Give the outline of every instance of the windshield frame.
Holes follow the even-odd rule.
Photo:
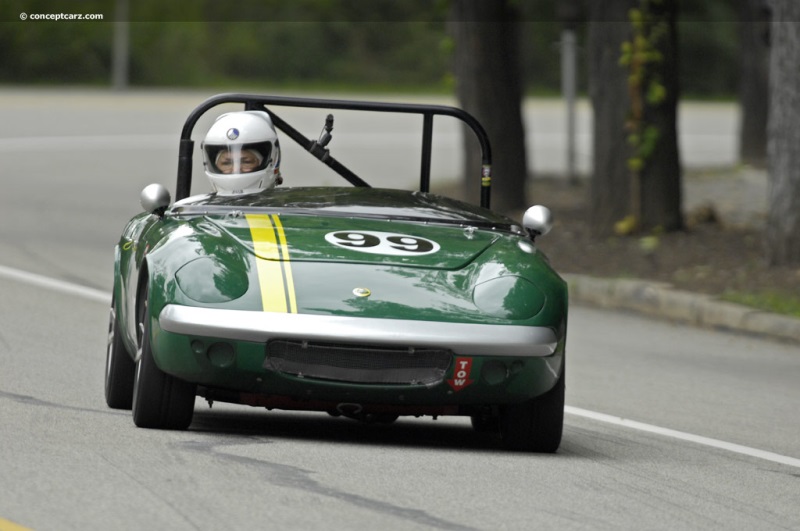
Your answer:
[[[194,141],[191,137],[194,128],[201,116],[219,105],[234,103],[242,103],[245,110],[257,110],[267,112],[276,127],[301,146],[310,154],[329,167],[356,187],[371,187],[368,183],[334,158],[327,147],[327,141],[322,138],[318,141],[309,139],[274,113],[268,106],[300,107],[390,113],[418,114],[423,117],[422,138],[422,156],[420,171],[420,192],[429,192],[432,151],[433,121],[435,116],[448,116],[461,120],[473,131],[480,145],[481,151],[480,206],[490,208],[492,173],[491,148],[488,136],[482,125],[470,114],[460,108],[438,105],[395,103],[275,96],[232,93],[217,95],[206,100],[192,111],[183,126],[179,148],[178,173],[175,200],[179,201],[190,196],[191,192]]]

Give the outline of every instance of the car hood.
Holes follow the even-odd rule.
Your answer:
[[[562,300],[567,289],[529,239],[508,220],[484,210],[464,210],[457,204],[433,200],[428,196],[358,190],[336,195],[333,199],[316,192],[283,194],[284,204],[203,204],[180,205],[166,215],[168,222],[157,226],[148,238],[156,242],[147,255],[150,272],[163,293],[152,311],[169,302],[243,310],[421,320],[501,324],[521,322],[549,325],[560,319],[558,304],[543,312],[546,300]]]
[[[299,215],[259,214],[242,214],[235,217],[230,216],[216,217],[207,216],[194,222],[200,232],[211,232],[223,235],[261,260],[303,262],[331,262],[416,267],[430,269],[459,269],[464,267],[487,249],[499,237],[496,233],[478,230],[471,225],[459,226],[423,225],[397,221]]]

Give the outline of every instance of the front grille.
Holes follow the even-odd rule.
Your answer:
[[[443,380],[452,358],[452,353],[447,350],[402,348],[390,348],[370,346],[310,343],[293,341],[273,340],[268,343],[264,368],[283,373],[303,377],[354,383],[375,384],[408,384],[433,385]]]

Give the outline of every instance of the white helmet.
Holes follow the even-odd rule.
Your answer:
[[[219,116],[208,132],[202,144],[205,172],[218,195],[226,195],[252,193],[271,188],[280,183],[280,149],[276,131],[268,114],[263,111],[241,111],[227,113]]]

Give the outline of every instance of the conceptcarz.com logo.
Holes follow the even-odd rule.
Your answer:
[[[30,13],[22,12],[19,16],[20,20],[24,21],[27,20],[36,21],[40,20],[55,21],[60,21],[65,20],[72,21],[79,20],[83,21],[90,20],[104,20],[104,15],[97,13],[84,14],[80,13]]]

